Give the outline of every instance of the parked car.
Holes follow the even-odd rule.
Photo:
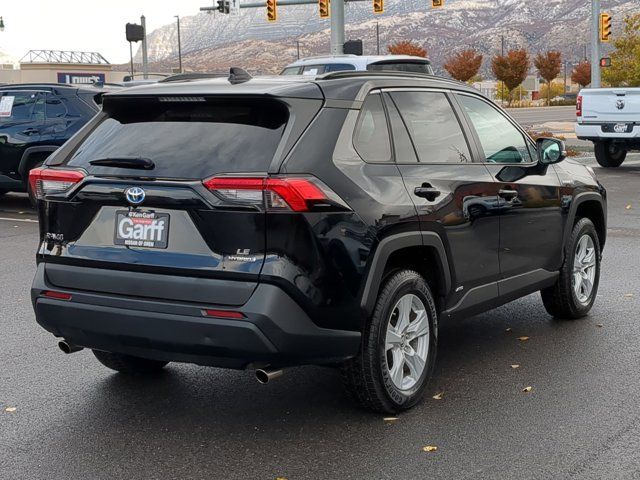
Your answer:
[[[301,59],[289,65],[282,70],[281,75],[318,75],[338,71],[401,71],[427,74],[432,75],[433,71],[430,61],[422,57],[403,55],[384,55],[368,56],[346,55],[337,55],[333,56],[320,56]]]
[[[28,191],[28,173],[30,169],[40,166],[47,157],[64,143],[98,112],[100,99],[103,91],[95,88],[56,84],[21,84],[0,86],[0,195],[10,192]]]
[[[598,89],[583,89],[578,96],[577,105],[577,121],[575,129],[578,139],[593,141],[596,160],[602,167],[619,167],[624,161],[629,150],[640,150],[640,88],[600,88]]]
[[[38,197],[40,228],[37,271],[31,291],[37,322],[60,339],[66,353],[89,347],[104,366],[125,373],[153,372],[174,361],[254,371],[262,383],[281,375],[283,368],[305,364],[339,366],[345,386],[358,402],[375,411],[398,412],[419,402],[435,366],[439,324],[482,312],[540,290],[545,309],[555,317],[574,319],[586,316],[595,301],[606,234],[606,193],[591,169],[566,159],[562,141],[542,138],[535,143],[505,112],[468,85],[436,77],[394,72],[339,72],[311,77],[252,78],[237,71],[229,78],[131,88],[105,95],[103,111],[29,178]]]

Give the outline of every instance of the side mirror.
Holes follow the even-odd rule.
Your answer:
[[[566,158],[567,154],[564,141],[553,138],[549,138],[541,137],[543,138],[538,138],[536,142],[537,146],[538,159],[541,164],[546,165],[556,164],[562,161]]]

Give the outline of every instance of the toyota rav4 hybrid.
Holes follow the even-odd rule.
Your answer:
[[[590,168],[564,159],[563,143],[552,139],[533,140],[498,107],[465,84],[420,74],[373,72],[337,72],[315,77],[254,78],[235,70],[229,78],[134,87],[104,96],[102,112],[29,176],[38,198],[40,237],[32,299],[38,323],[57,337],[66,353],[88,347],[105,366],[124,373],[154,372],[172,361],[237,369],[252,369],[263,383],[281,374],[287,367],[309,364],[338,367],[351,397],[375,411],[398,412],[418,403],[434,370],[439,324],[482,312],[540,290],[545,309],[554,317],[576,319],[587,315],[596,297],[606,233],[606,194]]]

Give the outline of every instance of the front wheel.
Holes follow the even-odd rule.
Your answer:
[[[591,309],[596,298],[599,282],[601,258],[600,242],[593,223],[588,218],[582,218],[575,225],[565,248],[565,262],[560,271],[560,275],[555,285],[541,291],[542,299],[547,312],[557,318],[576,319],[586,316]]]
[[[127,355],[97,350],[93,350],[93,353],[100,363],[109,368],[116,371],[127,374],[147,374],[159,371],[166,366],[169,362],[148,359]]]
[[[437,315],[434,301],[429,286],[421,275],[412,270],[402,270],[390,276],[381,289],[374,312],[363,334],[361,349],[357,356],[343,364],[341,368],[343,382],[349,394],[361,405],[368,409],[379,412],[394,413],[408,409],[420,401],[433,371],[436,356],[437,340]]]
[[[624,161],[627,154],[627,150],[611,142],[594,142],[594,148],[595,156],[597,161],[602,167],[609,168],[615,168],[620,166]]]

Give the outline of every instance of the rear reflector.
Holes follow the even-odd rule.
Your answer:
[[[54,291],[45,291],[41,294],[44,296],[50,298],[62,300],[67,300],[67,301],[72,299],[72,295],[67,293]]]
[[[68,191],[74,185],[82,180],[85,176],[82,171],[74,170],[62,170],[38,167],[29,171],[29,182],[31,190],[38,199],[44,199],[45,195],[58,194],[62,194]]]
[[[270,177],[266,178],[252,177],[213,177],[202,182],[206,188],[217,193],[226,199],[259,203],[264,202],[266,208],[279,210],[283,209],[298,212],[308,212],[314,204],[321,203],[329,204],[334,203],[312,178],[302,177]]]
[[[234,319],[242,319],[246,318],[244,314],[240,312],[235,311],[223,310],[207,309],[203,311],[205,315],[211,317],[223,318]]]

